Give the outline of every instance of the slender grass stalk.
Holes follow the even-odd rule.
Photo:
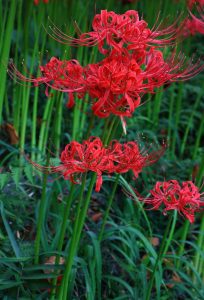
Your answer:
[[[43,177],[43,185],[42,194],[39,207],[38,213],[37,226],[37,230],[35,242],[34,247],[34,263],[37,264],[39,263],[40,242],[41,241],[42,229],[43,221],[45,212],[46,198],[46,187],[47,183],[48,173],[45,173]],[[47,162],[46,164],[48,167],[49,163],[49,155],[48,153]]]
[[[71,205],[73,201],[73,196],[75,188],[75,184],[71,184],[71,188],[69,194],[66,198],[66,205],[65,205],[63,217],[62,222],[60,228],[60,233],[57,250],[58,252],[62,251],[66,230],[68,217],[69,217]],[[55,299],[56,287],[57,281],[57,277],[53,279],[52,284],[53,288],[51,292],[51,298],[49,299],[53,300]],[[59,254],[58,256],[57,254],[55,261],[55,265],[59,264],[60,258]]]
[[[185,240],[186,242],[188,232],[190,227],[190,223],[189,220],[185,220],[185,222],[182,229],[182,235],[181,235],[179,247],[178,252],[178,257],[182,257],[184,253],[185,245]],[[177,260],[176,265],[177,269],[179,269],[181,264],[181,260]]]
[[[203,259],[200,254],[200,253],[196,251],[196,255],[195,255],[193,264],[194,264],[195,268],[198,272],[200,275],[202,271],[203,272],[202,268],[203,264]],[[202,247],[204,244],[204,234],[203,236],[204,228],[204,218],[202,218],[202,219],[199,232],[197,243],[197,247],[200,249],[204,249]]]
[[[173,120],[173,112],[175,96],[175,84],[172,84],[170,88],[169,87],[170,93],[170,104],[169,109],[168,124],[169,124],[168,129],[168,139],[171,143],[172,137],[172,130],[173,126],[172,128]],[[170,158],[172,154],[171,151],[168,151],[169,155],[169,159]]]
[[[33,102],[32,119],[31,139],[31,147],[32,149],[31,158],[33,161],[37,158],[36,157],[34,149],[38,148],[37,147],[37,143],[36,139],[37,133],[37,121],[38,115],[37,117],[38,111],[39,88],[37,87],[35,87],[34,98]],[[45,52],[44,51],[46,39],[44,36],[42,47],[41,49],[41,53]],[[37,76],[41,75],[40,74],[40,71],[38,69]]]
[[[27,126],[27,122],[29,111],[30,95],[30,91],[31,83],[29,83],[28,86],[24,86],[23,89],[22,108],[21,122],[20,135],[20,149],[24,149],[26,133]],[[36,54],[37,54],[39,50],[39,46],[40,32],[39,30],[36,30],[35,37],[35,42],[33,51],[32,56],[30,70],[31,74],[32,73],[34,68],[34,64],[36,59]],[[41,21],[43,17],[44,11],[45,10],[41,10],[38,16],[39,20],[37,21]],[[26,40],[25,43],[27,47],[26,49],[28,49],[28,43]],[[29,36],[27,32],[28,38],[29,40]]]
[[[161,105],[163,93],[163,87],[159,88],[155,96],[154,105],[153,119],[153,123],[155,127],[156,128],[157,128],[159,119],[159,116]]]
[[[171,145],[172,151],[172,155],[175,155],[176,148],[176,144],[178,133],[177,131],[179,123],[181,111],[182,105],[182,101],[183,93],[182,95],[183,89],[183,83],[179,83],[178,88],[178,96],[176,100],[176,106],[175,119],[175,123],[174,132],[173,132]]]
[[[197,131],[196,139],[194,148],[192,157],[194,161],[196,159],[199,149],[201,141],[201,139],[204,133],[204,118],[202,118],[200,124],[200,125]]]
[[[109,216],[110,209],[112,205],[115,194],[117,188],[120,175],[118,173],[117,176],[116,176],[112,190],[112,192],[108,200],[108,204],[104,215],[100,231],[98,236],[98,240],[101,242],[103,237],[104,231],[108,216]]]
[[[59,94],[57,100],[57,105],[55,115],[54,126],[53,135],[52,139],[53,139],[56,151],[56,155],[59,155],[60,145],[61,130],[62,122],[62,107],[63,94]]]
[[[52,110],[54,103],[55,99],[48,99],[46,103],[42,120],[42,123],[39,136],[38,148],[39,152],[37,158],[39,160],[42,154],[43,155],[45,152],[45,148],[47,141],[48,134],[50,121],[51,119]]]
[[[14,127],[16,131],[18,134],[19,136],[19,129],[20,117],[21,109],[22,91],[22,87],[16,84],[15,86],[13,83],[13,104],[14,102],[13,109],[13,121]],[[16,44],[19,45],[20,43],[20,37],[22,30],[22,0],[21,0],[18,2],[17,13],[17,28],[18,28],[16,36]],[[17,46],[15,49],[15,56],[14,60],[16,65],[18,66],[19,54],[19,50]],[[15,79],[15,74],[14,77]]]
[[[31,141],[31,147],[32,151],[31,156],[31,160],[34,161],[36,156],[34,150],[36,146],[36,140],[37,124],[37,115],[38,101],[39,89],[37,86],[35,89],[34,96],[33,109],[32,120],[32,124]]]
[[[4,35],[6,24],[9,8],[9,2],[5,2],[4,4],[4,8],[3,9],[2,0],[0,2],[0,45],[2,45],[2,40],[3,42]],[[1,56],[3,48],[0,48],[0,56]]]
[[[203,153],[201,158],[198,174],[196,179],[196,183],[198,187],[203,186],[204,180],[204,153]]]
[[[153,95],[149,94],[147,95],[147,99],[146,103],[147,101],[146,106],[147,116],[150,121],[152,117],[152,105],[151,96]]]
[[[109,129],[106,131],[108,132],[103,135],[103,140],[104,146],[108,146],[107,145],[110,139],[112,132],[112,131],[114,127],[114,125],[117,119],[117,117],[114,117],[110,124]]]
[[[0,85],[0,125],[2,122],[3,118],[2,114],[4,98],[6,86],[6,80],[7,70],[6,66],[8,63],[9,56],[11,43],[11,39],[13,28],[15,18],[17,3],[17,1],[11,1],[11,4],[9,8],[9,16],[7,19],[7,21],[5,29],[5,33],[3,38],[4,42],[3,42],[0,60],[0,72],[1,76]]]
[[[169,247],[171,242],[172,241],[176,223],[177,215],[177,210],[174,211],[173,221],[171,216],[171,218],[170,218],[165,231],[164,235],[162,239],[162,243],[160,247],[158,255],[153,268],[150,280],[148,287],[147,293],[145,299],[146,300],[150,300],[151,298],[151,293],[153,285],[154,280],[155,278],[155,274],[159,263],[160,261],[162,265],[162,260],[168,250]]]
[[[202,90],[201,91],[198,95],[194,104],[191,115],[188,121],[188,123],[186,127],[183,139],[181,146],[181,149],[180,154],[183,155],[185,149],[188,136],[190,129],[191,128],[193,119],[197,110],[198,105],[199,105],[202,94],[203,93]]]

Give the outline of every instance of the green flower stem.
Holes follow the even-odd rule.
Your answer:
[[[91,129],[93,128],[95,116],[96,115],[92,114],[90,120],[89,121],[89,125],[87,131],[85,135],[85,137],[87,140],[90,136]]]
[[[204,218],[202,218],[202,219],[199,232],[200,232],[198,238],[197,243],[197,247],[200,249],[202,249],[202,245],[204,244],[204,238],[203,234],[204,230]],[[196,251],[196,255],[194,259],[194,263],[193,263],[195,267],[195,268],[199,273],[200,274],[202,270],[201,270],[200,266],[202,266],[202,260],[203,260],[200,254],[200,252]]]
[[[101,239],[102,241],[104,231],[108,216],[109,216],[109,212],[112,205],[113,200],[115,195],[116,189],[117,188],[120,175],[118,173],[117,175],[113,186],[111,195],[108,200],[108,203],[104,216],[101,228],[98,238],[98,239],[101,243]]]
[[[168,250],[169,247],[171,242],[172,241],[176,223],[177,215],[177,210],[174,211],[173,221],[172,222],[172,218],[170,218],[164,234],[158,255],[151,275],[150,281],[147,292],[145,300],[150,300],[151,298],[151,293],[155,276],[156,271],[159,263],[161,260],[161,264],[164,256]],[[170,229],[170,233],[169,231]],[[168,239],[167,237],[168,235]]]
[[[72,204],[73,197],[75,186],[75,184],[71,184],[71,188],[69,194],[66,199],[66,204],[64,210],[63,218],[60,230],[60,234],[59,239],[57,250],[59,252],[63,251],[62,250],[63,245],[66,231],[67,221],[68,217],[70,213],[71,204]],[[57,279],[57,275],[56,278],[53,279],[52,284],[53,288],[51,294],[51,298],[49,299],[54,300],[55,298],[56,289]],[[59,264],[60,258],[59,254],[58,256],[57,254],[55,261],[55,265]]]
[[[40,159],[45,150],[47,140],[46,139],[47,135],[46,131],[48,132],[53,106],[55,99],[51,99],[46,102],[46,103],[42,120],[42,122],[39,135],[38,150],[39,150],[37,158],[37,160],[41,160]]]
[[[181,241],[178,252],[178,257],[181,257],[183,255],[185,246],[185,243],[187,236],[189,230],[190,224],[189,220],[186,220],[182,229],[183,229],[182,232]],[[176,267],[179,268],[181,263],[181,260],[177,260]]]
[[[116,133],[121,121],[120,118],[116,118],[116,119],[113,125],[113,128],[109,137],[109,141],[107,142],[109,142],[113,139],[115,138]]]
[[[109,118],[106,118],[104,123],[104,127],[102,136],[102,140],[104,141],[107,131],[109,123]]]
[[[48,173],[45,173],[43,177],[43,184],[42,195],[38,212],[37,228],[37,232],[34,247],[34,263],[37,264],[39,263],[40,242],[41,240],[42,228],[44,216],[46,201],[46,187],[48,175]],[[49,164],[49,154],[48,154],[46,166],[50,165]]]
[[[37,118],[38,104],[38,100],[39,88],[37,87],[35,88],[34,97],[33,107],[32,118],[32,124],[31,141],[31,149],[32,147],[31,160],[34,161],[35,161],[35,156],[36,158],[35,152],[36,144],[36,140],[37,124]],[[39,72],[38,73],[39,75]]]
[[[67,261],[65,266],[65,270],[64,274],[59,293],[58,300],[66,300],[67,298],[67,293],[69,285],[71,272],[74,260],[74,256],[76,255],[77,251],[78,244],[80,239],[82,230],[84,225],[87,212],[90,201],[93,188],[96,179],[96,175],[94,172],[92,175],[87,194],[84,201],[83,197],[83,193],[85,186],[85,180],[86,178],[84,177],[81,188],[81,196],[78,204],[75,223],[71,241],[67,258]]]
[[[117,118],[116,119],[115,116],[110,124],[109,128],[108,133],[107,132],[106,134],[107,130],[104,130],[103,140],[104,146],[108,146],[107,145],[111,136],[112,131],[114,127],[115,121],[116,123]]]

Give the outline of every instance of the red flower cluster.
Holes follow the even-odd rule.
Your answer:
[[[48,167],[49,172],[62,174],[66,180],[69,180],[74,183],[77,183],[80,178],[81,174],[90,171],[97,173],[96,191],[100,191],[102,183],[102,174],[125,173],[131,170],[133,171],[135,177],[137,177],[144,167],[152,164],[157,161],[163,152],[165,148],[149,153],[144,150],[140,150],[138,144],[135,142],[129,142],[122,144],[117,141],[112,141],[106,148],[103,144],[99,137],[90,137],[89,139],[82,142],[81,144],[75,141],[73,141],[67,145],[61,154],[61,165]],[[32,162],[37,169],[44,170],[48,169]]]
[[[192,181],[183,182],[181,186],[177,180],[172,180],[164,182],[157,182],[153,190],[150,191],[151,197],[147,199],[140,199],[144,202],[153,206],[152,209],[157,211],[163,204],[164,208],[163,210],[165,214],[169,210],[177,210],[183,215],[192,223],[194,222],[194,216],[195,212],[201,211],[201,206],[204,206],[204,201],[201,201],[201,195],[198,189]]]
[[[70,100],[67,107],[72,107],[74,104],[73,92],[82,91],[84,90],[83,69],[77,60],[74,59],[70,60],[65,60],[61,61],[53,56],[48,63],[44,66],[40,66],[40,70],[43,76],[36,78],[29,78],[25,76],[18,71],[13,63],[10,63],[10,66],[8,70],[9,73],[12,77],[14,73],[17,78],[25,82],[32,82],[36,87],[42,83],[46,85],[46,96],[49,96],[48,89],[50,87],[57,90],[69,93]],[[81,94],[78,94],[79,99]]]
[[[198,73],[202,68],[198,63],[193,66],[192,62],[186,63],[184,58],[181,54],[177,56],[174,54],[165,61],[162,52],[157,50],[153,46],[147,51],[134,51],[131,53],[124,49],[119,52],[115,50],[112,50],[109,56],[100,62],[95,64],[88,65],[85,69],[85,90],[89,93],[90,97],[94,99],[94,103],[92,107],[94,114],[100,117],[107,117],[111,114],[130,117],[134,111],[140,104],[140,97],[147,93],[154,93],[156,88],[163,86],[165,83],[169,83],[178,80],[186,80]]]
[[[93,100],[92,110],[94,114],[100,117],[107,117],[111,114],[130,117],[134,111],[140,104],[140,97],[146,93],[154,93],[155,89],[167,83],[179,80],[186,80],[200,72],[203,67],[200,63],[192,64],[191,61],[187,63],[184,56],[172,54],[169,58],[165,60],[161,51],[156,50],[154,47],[150,47],[149,50],[134,50],[130,52],[123,48],[120,52],[114,49],[111,51],[110,55],[98,63],[89,65],[83,68],[77,60],[65,60],[61,61],[54,57],[44,66],[39,66],[43,76],[36,78],[30,78],[26,77],[19,72],[11,62],[9,71],[10,75],[23,81],[32,82],[36,85],[44,83],[48,87],[61,91],[69,93],[69,102],[68,107],[72,107],[74,103],[73,93],[77,93],[78,98],[83,98],[84,94],[88,93]],[[48,91],[46,88],[46,95],[48,95]]]
[[[56,34],[60,37],[62,41],[70,41],[73,45],[78,45],[92,46],[98,44],[99,50],[104,54],[109,55],[101,61],[97,63],[82,67],[77,60],[65,60],[61,61],[54,57],[44,66],[39,66],[43,76],[36,78],[28,78],[23,75],[11,64],[9,70],[10,74],[23,81],[33,82],[35,86],[43,83],[47,86],[65,92],[69,93],[69,98],[68,107],[74,106],[74,100],[73,93],[77,93],[78,98],[83,98],[85,93],[88,93],[93,102],[92,109],[94,114],[100,117],[107,117],[111,114],[130,117],[134,111],[140,104],[140,97],[146,93],[154,93],[156,88],[160,87],[166,83],[179,80],[186,80],[200,72],[203,68],[199,61],[193,65],[191,60],[189,63],[181,54],[176,55],[175,52],[165,59],[162,52],[156,49],[154,45],[161,46],[172,43],[176,35],[175,24],[172,25],[165,29],[149,29],[145,21],[140,19],[137,11],[130,10],[123,14],[119,15],[111,11],[102,10],[101,14],[97,14],[94,18],[92,25],[93,31],[81,34],[80,39],[70,38],[65,39],[65,35],[58,30],[53,29]],[[49,95],[47,89],[45,94]]]

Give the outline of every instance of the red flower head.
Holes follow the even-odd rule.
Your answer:
[[[113,50],[108,57],[98,63],[88,65],[84,70],[86,85],[85,90],[89,93],[90,97],[94,99],[94,103],[92,107],[94,114],[100,117],[106,117],[111,114],[130,117],[134,111],[140,104],[140,97],[147,93],[154,93],[155,89],[173,81],[186,80],[198,73],[203,67],[198,62],[194,65],[191,61],[187,64],[185,59],[181,54],[177,55],[174,54],[165,60],[161,51],[155,50],[153,46],[147,51],[134,51],[130,53],[125,49],[120,52]]]
[[[134,57],[124,50],[122,53],[113,50],[110,55],[110,56],[98,63],[89,65],[85,68],[86,84],[86,89],[90,96],[96,100],[92,107],[94,114],[100,117],[106,117],[110,115],[110,113],[122,116],[130,116],[140,103],[140,96],[139,94],[143,79],[142,72],[139,65]]]
[[[150,191],[151,197],[146,199],[140,199],[146,203],[152,205],[152,209],[157,210],[162,206],[164,206],[164,213],[169,210],[177,210],[183,215],[192,223],[194,222],[194,216],[195,212],[201,211],[201,206],[204,206],[204,202],[200,200],[202,195],[192,181],[183,182],[181,186],[176,179],[164,182],[157,182],[154,188]]]
[[[40,70],[43,76],[36,78],[32,78],[26,77],[19,72],[16,68],[13,63],[10,64],[8,71],[11,76],[19,79],[26,82],[32,82],[36,86],[43,83],[47,86],[46,91],[46,95],[49,96],[48,89],[49,87],[61,91],[69,93],[70,99],[71,100],[69,104],[70,108],[73,104],[73,97],[72,92],[83,92],[83,87],[82,85],[84,81],[83,78],[83,69],[77,60],[65,60],[61,61],[54,57],[52,57],[48,63],[44,66],[40,66]]]
[[[57,166],[44,167],[31,162],[35,167],[43,171],[45,170],[49,173],[61,173],[65,179],[77,183],[81,176],[81,174],[89,171],[97,173],[96,191],[100,191],[102,183],[102,174],[125,173],[132,170],[136,178],[144,167],[152,164],[159,159],[164,149],[148,154],[148,151],[140,151],[137,142],[130,142],[122,144],[116,141],[111,142],[108,146],[105,147],[100,139],[96,137],[90,137],[89,139],[82,142],[81,144],[75,141],[68,144],[62,152],[60,157],[61,165]]]
[[[11,63],[8,71],[12,76],[21,80],[34,83],[35,86],[43,83],[47,85],[46,94],[48,96],[48,86],[57,90],[69,93],[69,107],[73,106],[74,102],[73,93],[77,93],[78,97],[82,98],[87,91],[93,101],[92,109],[95,115],[102,117],[107,117],[111,114],[130,117],[134,111],[140,104],[140,97],[147,93],[155,93],[155,89],[173,81],[186,80],[200,72],[203,68],[199,61],[193,65],[191,61],[187,63],[185,59],[181,54],[177,55],[173,54],[165,60],[161,52],[152,47],[148,50],[133,50],[130,52],[126,49],[121,50],[120,52],[114,49],[111,51],[110,55],[98,63],[94,64],[89,64],[86,68],[81,67],[77,60],[65,60],[61,61],[54,57],[44,66],[39,66],[43,76],[36,78],[28,78],[23,75]]]
[[[107,54],[109,52],[106,46],[111,47],[119,51],[125,46],[129,49],[146,49],[146,47],[153,44],[161,46],[169,44],[172,44],[176,37],[178,29],[176,28],[177,22],[166,28],[160,28],[161,26],[155,26],[152,30],[148,28],[148,24],[144,20],[140,20],[139,17],[138,12],[134,10],[130,10],[121,15],[116,13],[112,11],[102,10],[100,14],[96,14],[93,20],[92,25],[93,31],[82,33],[78,39],[68,36],[62,32],[55,26],[51,27],[52,32],[51,36],[60,42],[67,44],[85,46],[93,46],[98,45],[99,51],[104,54]]]
[[[61,159],[62,165],[58,167],[56,167],[56,171],[61,171],[65,179],[69,179],[74,183],[76,183],[74,176],[79,175],[88,171],[96,172],[97,176],[96,191],[99,191],[102,183],[102,172],[106,170],[107,160],[105,153],[105,149],[100,139],[98,138],[91,138],[85,142],[84,140],[82,144],[74,141],[67,145],[61,155]]]

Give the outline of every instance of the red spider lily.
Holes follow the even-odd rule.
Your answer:
[[[93,100],[92,110],[96,116],[103,117],[107,117],[111,114],[130,117],[134,111],[140,104],[140,97],[146,93],[154,93],[156,88],[160,87],[173,81],[186,80],[194,76],[204,68],[199,61],[193,65],[192,61],[186,62],[185,57],[180,54],[177,55],[173,53],[170,57],[165,60],[161,51],[156,50],[153,46],[148,50],[132,50],[131,52],[126,49],[124,49],[119,52],[114,49],[111,51],[110,55],[97,64],[90,64],[86,67],[82,68],[77,60],[60,61],[56,58],[52,58],[46,65],[40,67],[43,76],[38,78],[27,78],[18,71],[13,64],[10,64],[9,73],[14,77],[24,81],[34,82],[34,85],[44,84],[57,90],[69,93],[70,97],[70,101],[68,105],[70,108],[74,103],[73,94],[75,91],[80,99],[87,92]],[[45,94],[49,95],[47,89]]]
[[[18,71],[13,63],[10,63],[8,70],[8,73],[13,77],[25,82],[30,82],[37,86],[41,84],[45,84],[47,86],[46,90],[46,94],[48,97],[48,88],[51,87],[57,90],[69,93],[70,98],[69,107],[73,106],[74,102],[73,100],[73,96],[72,92],[83,92],[83,85],[82,87],[83,79],[83,69],[80,65],[78,61],[73,59],[71,60],[65,60],[61,61],[54,57],[52,57],[48,63],[44,66],[40,66],[40,70],[43,76],[36,78],[30,78],[25,76]]]
[[[69,180],[75,184],[80,182],[81,174],[90,171],[95,172],[97,176],[96,186],[95,190],[99,192],[102,184],[102,174],[125,173],[132,170],[136,178],[144,167],[156,162],[164,151],[164,146],[160,151],[148,153],[148,151],[140,150],[138,144],[135,142],[130,142],[121,144],[117,141],[112,141],[106,148],[103,144],[99,137],[90,137],[89,139],[82,142],[81,144],[75,141],[73,141],[67,145],[61,154],[61,165],[57,166],[44,167],[30,161],[36,168],[49,173],[58,173],[62,174],[65,180]]]
[[[85,46],[93,46],[98,45],[99,51],[104,54],[108,53],[107,45],[119,51],[125,46],[129,49],[146,49],[147,46],[154,45],[162,46],[172,44],[176,38],[178,30],[177,26],[178,20],[173,24],[163,29],[160,23],[157,27],[156,24],[152,29],[148,28],[148,24],[144,20],[140,20],[139,17],[138,12],[134,10],[130,10],[120,15],[112,11],[102,10],[100,14],[96,14],[93,20],[92,25],[93,31],[81,34],[78,38],[74,38],[65,34],[54,25],[50,27],[51,31],[51,36],[58,41],[67,44]]]
[[[34,0],[34,4],[37,5],[38,5],[40,0]],[[50,1],[48,0],[43,0],[44,3],[48,3]]]
[[[152,206],[152,210],[159,210],[160,206],[164,206],[163,210],[165,214],[169,210],[178,210],[180,214],[184,215],[192,224],[195,219],[194,213],[201,211],[201,206],[204,206],[204,202],[201,198],[202,195],[192,181],[183,182],[181,186],[177,180],[170,180],[165,182],[157,182],[154,188],[150,192],[151,196],[146,199],[139,198],[144,202]]]
[[[192,61],[187,63],[185,57],[180,54],[177,55],[173,54],[165,60],[161,51],[155,50],[153,46],[149,51],[134,51],[130,53],[125,49],[120,52],[113,50],[108,57],[98,63],[88,65],[84,70],[86,85],[85,90],[89,93],[90,97],[94,99],[94,103],[92,107],[94,114],[100,117],[106,117],[111,114],[130,117],[134,111],[140,104],[140,97],[146,93],[154,93],[155,89],[173,81],[186,80],[200,72],[204,66],[200,65],[199,61],[193,65]]]

